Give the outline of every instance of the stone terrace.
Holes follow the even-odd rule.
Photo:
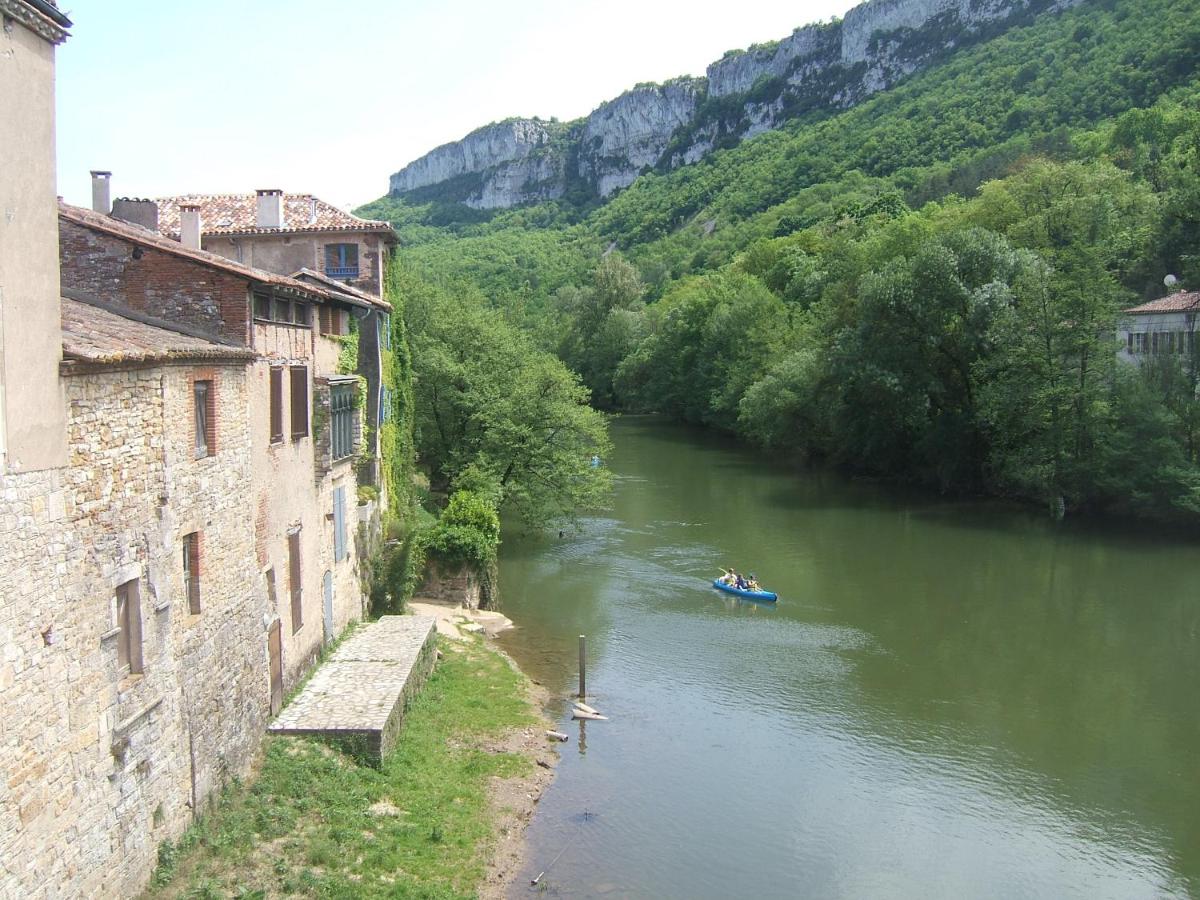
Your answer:
[[[426,616],[385,616],[376,622],[360,626],[316,672],[305,687],[268,728],[271,733],[314,736],[330,739],[357,755],[377,765],[391,749],[399,733],[406,708],[432,670],[435,657],[435,618]]]

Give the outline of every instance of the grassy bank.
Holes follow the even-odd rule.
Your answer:
[[[536,769],[528,748],[536,742],[537,711],[529,698],[526,679],[498,653],[475,641],[467,644],[443,644],[444,657],[411,708],[397,748],[378,770],[360,765],[318,741],[292,738],[267,738],[260,770],[251,784],[233,786],[215,808],[173,845],[164,847],[149,897],[277,897],[281,896],[450,898],[475,896],[487,874],[488,864],[506,820],[489,793],[499,779],[530,777]],[[525,728],[525,748],[504,736]]]

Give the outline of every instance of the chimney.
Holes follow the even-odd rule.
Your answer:
[[[193,203],[182,203],[180,207],[180,242],[186,247],[193,249],[201,249],[201,222],[200,205]]]
[[[257,226],[261,228],[281,228],[283,224],[283,191],[275,189],[257,189]]]
[[[92,170],[90,174],[92,179],[92,207],[94,211],[107,215],[111,210],[110,197],[110,180],[112,172],[108,171]]]
[[[153,232],[158,231],[158,206],[153,200],[134,198],[119,198],[114,201],[111,214],[113,218],[134,224]]]

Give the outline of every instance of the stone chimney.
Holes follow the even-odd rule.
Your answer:
[[[110,198],[110,183],[111,171],[92,170],[90,174],[92,179],[92,209],[107,216],[110,212],[111,207]]]
[[[281,228],[283,224],[283,191],[275,189],[257,189],[257,226],[261,228]]]
[[[199,204],[189,203],[182,203],[180,207],[180,242],[186,247],[193,249],[201,249],[201,208]]]
[[[111,214],[114,218],[134,224],[153,232],[158,231],[158,208],[156,203],[152,200],[136,198],[119,198],[114,201]]]

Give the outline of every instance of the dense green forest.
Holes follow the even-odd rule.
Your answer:
[[[1162,294],[1165,274],[1200,289],[1200,3],[1159,0],[1099,0],[1018,28],[967,50],[850,110],[811,110],[787,125],[680,169],[647,173],[606,204],[558,202],[488,214],[445,202],[383,198],[358,212],[393,220],[401,237],[395,276],[404,287],[416,393],[415,448],[432,472],[448,484],[486,472],[492,485],[508,471],[502,448],[470,444],[470,429],[502,441],[506,426],[460,409],[461,437],[446,430],[447,395],[496,379],[487,415],[506,417],[546,396],[560,404],[533,417],[555,422],[553,447],[525,467],[537,488],[509,487],[501,500],[543,516],[596,500],[604,487],[575,465],[603,441],[602,426],[578,409],[586,394],[601,409],[652,410],[732,432],[779,453],[824,461],[857,472],[919,482],[944,492],[1007,494],[1064,511],[1108,511],[1171,518],[1200,519],[1200,409],[1197,359],[1188,355],[1160,357],[1139,368],[1117,360],[1115,330],[1121,309]]]

